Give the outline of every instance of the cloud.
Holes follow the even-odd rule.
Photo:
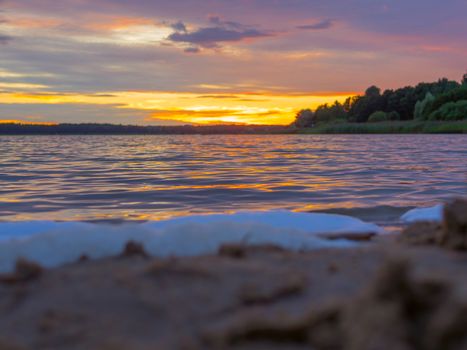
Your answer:
[[[0,45],[4,44],[8,44],[12,39],[13,41],[13,37],[6,35],[0,33]],[[0,18],[0,25],[3,24],[7,23],[9,22],[5,19],[1,17]],[[3,3],[3,2],[4,1],[0,0],[0,5]],[[3,12],[1,8],[0,10],[0,14]]]
[[[199,53],[200,51],[201,50],[197,47],[189,47],[185,49],[184,48],[184,52],[189,53]]]
[[[244,26],[241,24],[237,22],[229,21],[224,21],[218,16],[209,16],[208,18],[210,23],[217,26],[223,26],[236,29],[242,29]]]
[[[182,32],[186,33],[187,31],[187,29],[185,25],[182,21],[179,21],[170,25],[172,29],[173,29],[177,32]]]
[[[178,22],[170,26],[176,31],[167,38],[170,41],[177,43],[185,43],[193,46],[185,50],[185,52],[195,53],[199,51],[199,47],[206,48],[215,48],[219,47],[221,43],[230,42],[237,42],[248,39],[267,37],[271,36],[271,34],[257,29],[248,27],[239,23],[230,21],[223,21],[220,17],[213,16],[209,17],[210,27],[202,27],[190,32],[187,29],[183,22]]]
[[[155,106],[156,109],[189,108],[200,105],[209,107],[255,106],[300,108],[318,103],[333,102],[313,97],[295,97],[295,93],[305,91],[314,96],[317,91],[363,91],[372,84],[390,88],[436,79],[442,76],[457,80],[465,70],[467,51],[464,42],[467,25],[462,16],[467,10],[466,0],[451,0],[448,7],[437,0],[393,0],[385,10],[382,1],[368,0],[334,1],[278,0],[211,1],[187,0],[168,1],[164,0],[62,0],[59,7],[56,0],[7,0],[5,13],[0,13],[0,20],[8,15],[8,22],[0,24],[0,42],[7,45],[0,45],[0,65],[7,74],[0,77],[3,82],[10,83],[9,94],[19,90],[19,84],[40,84],[49,88],[26,90],[34,93],[46,92],[103,95],[125,91],[135,92],[156,91],[191,92],[208,96],[213,93],[240,94],[239,98],[212,97],[200,98],[182,96],[170,105]],[[43,107],[43,120],[98,121],[144,120],[148,114],[115,107],[100,110],[98,106],[80,109],[71,103],[59,108]],[[288,98],[271,96],[267,103],[244,93],[277,92],[286,94]],[[17,115],[7,115],[13,119],[37,113],[38,109],[17,106]],[[157,101],[159,96],[149,93],[141,101]],[[237,46],[216,50],[204,49],[207,46]],[[254,45],[244,45],[249,37],[255,38]],[[0,104],[0,112],[5,112],[6,104]],[[52,97],[44,96],[42,100],[50,102]],[[176,33],[175,40],[167,40]],[[114,96],[107,99],[122,100]]]
[[[78,122],[89,123],[112,123],[129,124],[146,125],[150,124],[157,125],[184,125],[188,122],[182,122],[165,117],[160,119],[152,115],[152,111],[146,111],[135,109],[123,109],[116,105],[86,104],[6,104],[2,105],[2,112],[0,119],[25,120],[40,122],[74,123]]]
[[[321,30],[328,29],[334,26],[334,21],[330,20],[332,19],[327,19],[312,24],[304,25],[297,26],[298,29],[307,30]]]
[[[251,38],[257,38],[270,36],[270,34],[253,29],[243,30],[239,31],[218,27],[209,27],[205,28],[201,28],[191,33],[181,33],[177,32],[170,35],[168,39],[174,42],[182,42],[201,46],[207,48],[214,48],[219,46],[219,43],[226,42],[236,42]]]

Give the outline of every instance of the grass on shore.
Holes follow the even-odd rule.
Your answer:
[[[424,133],[428,134],[445,133],[450,133],[467,134],[467,120],[462,121],[399,121],[372,123],[345,123],[321,125],[311,128],[298,129],[296,133],[305,134],[397,134]]]

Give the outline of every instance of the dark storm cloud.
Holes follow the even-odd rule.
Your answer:
[[[297,26],[298,29],[307,30],[321,30],[328,29],[332,27],[333,27],[334,23],[331,19],[328,19],[315,23],[307,25],[303,25]]]
[[[168,40],[174,42],[187,43],[195,46],[184,51],[188,52],[196,52],[196,47],[211,48],[219,47],[220,43],[231,42],[238,42],[247,39],[266,37],[272,36],[271,34],[254,28],[250,28],[239,23],[228,21],[222,21],[218,16],[211,16],[209,19],[211,26],[207,27],[202,27],[196,30],[190,32],[186,30],[186,26],[182,22],[178,22],[175,26],[181,29],[169,35]],[[172,28],[176,29],[173,24]]]

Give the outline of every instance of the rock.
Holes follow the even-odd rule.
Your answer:
[[[437,244],[453,250],[467,250],[467,199],[457,199],[444,206],[443,220],[442,224],[427,221],[423,222],[417,222],[412,224],[403,230],[402,234],[398,237],[398,241],[414,245],[424,245]]]
[[[457,199],[445,205],[444,210],[444,216],[441,233],[439,237],[439,243],[448,248],[456,250],[467,250],[467,199]]]
[[[43,272],[43,268],[39,264],[20,258],[16,263],[15,271],[10,274],[5,274],[0,276],[0,282],[8,284],[13,284],[21,282],[25,282],[37,279]]]
[[[121,255],[121,257],[131,257],[140,256],[145,258],[149,257],[145,250],[143,245],[139,243],[133,241],[129,241],[125,246],[125,247]]]
[[[343,349],[343,338],[339,330],[341,311],[339,304],[325,306],[318,310],[313,308],[305,307],[300,315],[294,316],[284,313],[273,317],[265,311],[251,314],[240,314],[226,323],[218,323],[203,332],[203,338],[206,349],[232,349],[238,346],[250,346],[253,350],[260,344],[270,344],[269,350],[275,345],[281,349],[290,349],[297,347],[309,349],[332,350],[338,350]]]
[[[441,281],[433,280],[418,281],[412,276],[409,264],[401,259],[387,262],[373,283],[358,299],[349,302],[347,308],[344,312],[342,327],[344,331],[346,349],[353,350],[410,350],[414,349],[427,350],[464,350],[467,340],[467,330],[466,326],[467,312],[467,306],[455,300],[451,286]]]
[[[437,244],[439,237],[441,233],[441,226],[439,223],[426,221],[427,222],[417,222],[412,224],[405,228],[399,236],[397,240],[402,243],[413,245],[432,245]]]
[[[306,289],[307,281],[303,275],[297,274],[294,275],[284,275],[284,277],[279,280],[271,281],[268,285],[264,284],[252,284],[252,283],[243,285],[239,293],[239,298],[244,305],[271,304],[282,299],[302,293]]]
[[[88,255],[84,254],[83,254],[78,258],[77,262],[79,263],[88,262],[90,259]]]
[[[0,338],[0,349],[3,350],[27,350],[27,348],[22,346],[18,344],[13,342],[9,339]]]
[[[218,251],[218,255],[224,257],[228,257],[238,259],[244,258],[250,255],[258,253],[282,253],[287,252],[287,250],[277,245],[272,244],[258,245],[253,245],[251,246],[243,244],[231,243],[233,244],[225,244],[220,247]]]
[[[323,234],[317,235],[320,237],[324,239],[331,240],[347,240],[361,242],[371,241],[376,235],[376,233],[330,233],[328,234]]]
[[[229,257],[237,259],[244,258],[246,255],[246,249],[245,245],[237,244],[225,244],[227,245],[222,245],[219,249],[218,254],[221,256]]]

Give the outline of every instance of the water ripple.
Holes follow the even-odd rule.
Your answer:
[[[341,210],[347,208],[403,208],[432,204],[455,195],[467,194],[467,135],[283,135],[207,136],[187,135],[180,136],[0,136],[0,220],[29,220],[34,219],[83,220],[122,219],[127,220],[158,219],[190,213],[228,212],[243,209]]]

